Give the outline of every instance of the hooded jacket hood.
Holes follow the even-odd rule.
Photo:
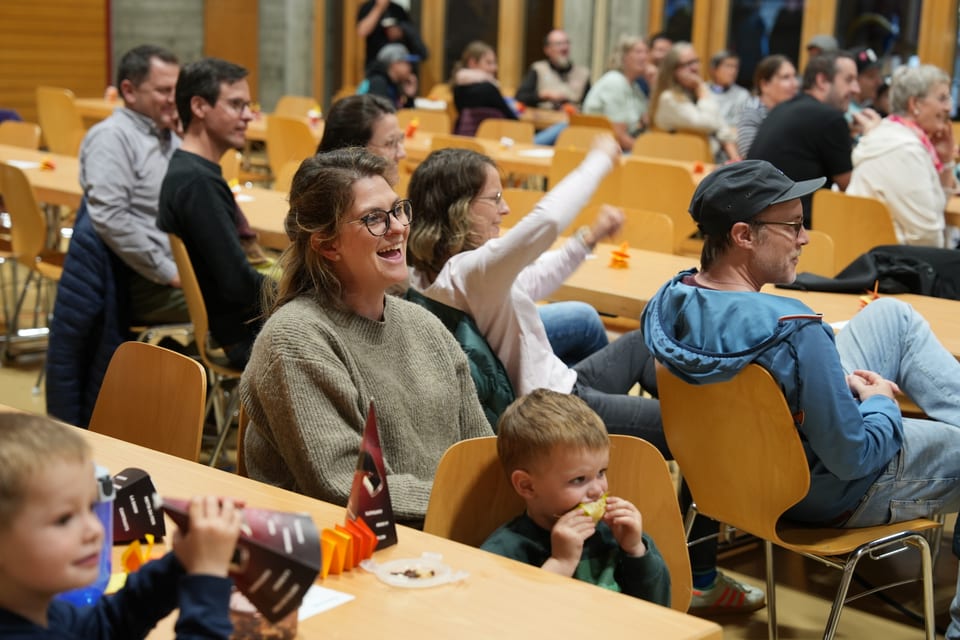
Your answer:
[[[752,292],[725,292],[721,294],[682,283],[685,277],[694,275],[698,270],[693,269],[679,274],[661,288],[643,311],[642,324],[646,342],[656,358],[674,374],[690,383],[703,384],[729,380],[748,364],[758,358],[769,346],[783,341],[808,323],[795,320],[820,321],[820,316],[812,313],[807,306],[797,300]],[[728,327],[735,327],[736,331],[718,331],[719,322]]]

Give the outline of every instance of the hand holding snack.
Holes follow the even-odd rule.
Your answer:
[[[242,519],[240,510],[231,499],[212,496],[191,498],[189,509],[189,530],[185,535],[178,531],[174,534],[173,549],[175,554],[188,573],[221,576],[227,575],[231,559],[239,536]]]
[[[551,557],[544,563],[543,568],[554,573],[570,577],[572,576],[581,558],[584,541],[595,533],[595,522],[579,505],[561,516],[554,525],[551,531]]]
[[[642,557],[647,551],[642,539],[642,516],[637,508],[629,501],[613,496],[607,496],[606,511],[603,518],[610,528],[615,538],[624,552],[633,557]]]

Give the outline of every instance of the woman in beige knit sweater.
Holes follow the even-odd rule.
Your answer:
[[[479,405],[464,352],[446,328],[428,311],[387,294],[387,288],[406,280],[406,242],[413,213],[407,200],[399,200],[385,178],[386,161],[358,148],[325,153],[305,160],[294,177],[285,225],[292,242],[280,260],[284,272],[275,296],[263,307],[271,313],[260,333],[241,381],[241,399],[251,418],[244,447],[250,477],[340,505],[347,503],[369,402],[374,399],[393,510],[399,521],[417,525],[424,517],[436,466],[445,449],[461,439],[493,434]]]

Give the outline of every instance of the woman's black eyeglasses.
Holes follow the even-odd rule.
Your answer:
[[[350,221],[350,223],[363,223],[370,234],[376,237],[384,236],[388,231],[390,226],[389,217],[392,214],[395,219],[399,222],[401,226],[407,226],[411,223],[413,214],[411,201],[407,199],[397,200],[392,209],[388,211],[377,209],[372,210],[363,216],[355,220]]]

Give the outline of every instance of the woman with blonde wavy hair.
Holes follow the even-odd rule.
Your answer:
[[[677,42],[661,63],[651,101],[650,120],[654,127],[667,131],[689,131],[709,136],[711,149],[717,162],[741,159],[736,147],[736,130],[724,123],[718,103],[700,74],[700,61],[692,45],[687,42]]]
[[[393,512],[400,521],[416,525],[423,520],[436,467],[444,451],[458,440],[493,434],[477,399],[466,357],[449,331],[428,311],[386,293],[387,289],[407,279],[406,242],[413,216],[409,200],[399,199],[387,181],[388,162],[364,150],[355,147],[306,158],[293,179],[285,225],[291,243],[279,260],[283,273],[275,295],[267,294],[268,318],[257,339],[240,384],[241,400],[250,417],[244,448],[250,477],[343,506],[347,503],[370,401],[376,400],[376,416],[388,476]]]

